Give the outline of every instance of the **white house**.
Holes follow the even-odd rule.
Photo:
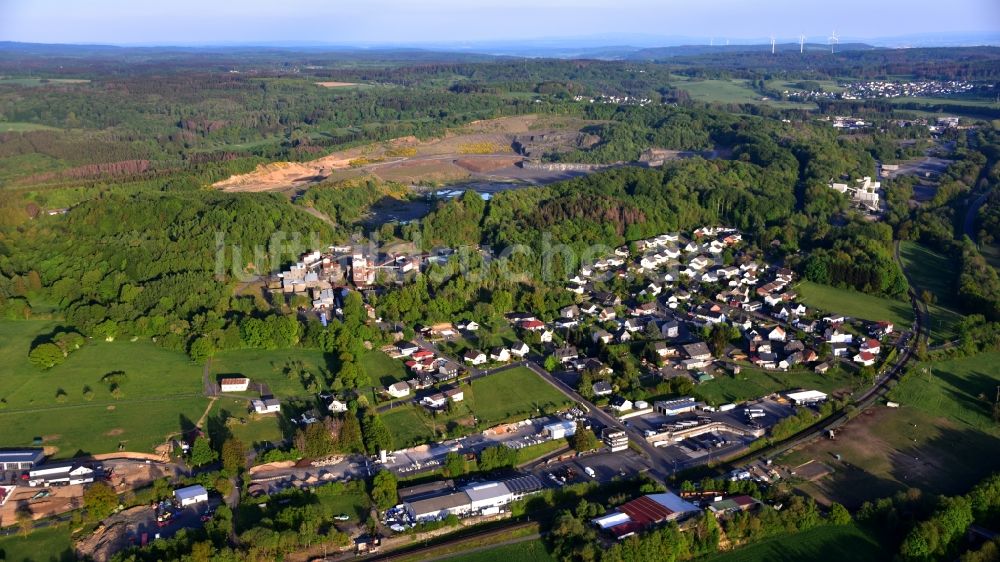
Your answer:
[[[853,357],[854,362],[864,366],[871,366],[875,364],[876,359],[875,355],[867,351],[862,351],[857,354]]]
[[[505,347],[499,347],[493,349],[490,354],[490,360],[497,362],[505,362],[510,361],[511,358],[509,350]]]
[[[342,413],[348,411],[348,405],[344,402],[337,399],[332,399],[328,406],[328,411],[332,413]]]
[[[410,394],[410,388],[407,382],[401,381],[393,384],[387,387],[387,394],[395,398],[402,398]]]
[[[547,329],[542,331],[539,337],[540,338],[540,342],[545,343],[551,343],[553,339],[554,333],[553,331]]]
[[[487,358],[486,354],[481,351],[477,350],[467,350],[463,355],[463,359],[464,361],[473,365],[479,365],[487,363]]]
[[[257,399],[252,401],[251,404],[255,413],[260,414],[279,413],[281,408],[279,400],[272,398],[268,398],[266,399]]]
[[[771,341],[782,341],[782,342],[786,340],[786,332],[781,326],[777,326],[768,333],[768,340]]]
[[[621,397],[617,397],[611,401],[610,405],[615,411],[622,412],[630,410],[633,408],[633,403],[629,400],[625,398]]]
[[[522,358],[529,353],[530,349],[525,343],[520,341],[516,341],[510,348],[510,353],[520,358]]]

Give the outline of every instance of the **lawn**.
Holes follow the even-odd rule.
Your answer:
[[[873,321],[887,320],[893,322],[900,331],[912,325],[913,319],[912,309],[907,301],[897,300],[869,295],[851,290],[818,284],[808,281],[804,281],[795,286],[802,302],[808,306],[825,312],[842,314],[850,317]]]
[[[428,424],[420,411],[418,411],[419,406],[408,405],[388,411],[380,416],[390,431],[395,449],[402,449],[411,446],[428,442],[436,438],[435,432]]]
[[[471,408],[484,426],[490,426],[500,423],[539,416],[543,411],[554,411],[570,406],[571,401],[547,382],[526,367],[518,367],[473,380],[471,396],[466,393],[466,401],[470,403]]]
[[[351,521],[355,524],[368,517],[370,506],[369,496],[362,490],[359,490],[354,487],[348,487],[344,492],[335,495],[329,494],[317,494],[320,504],[331,509],[331,512],[338,514],[342,513],[351,516]]]
[[[77,559],[72,550],[72,543],[68,526],[57,526],[35,530],[25,537],[17,534],[0,538],[0,559],[15,562],[36,562],[73,561]]]
[[[928,493],[953,495],[966,492],[971,485],[1000,467],[1000,426],[993,422],[990,414],[991,402],[1000,383],[1000,353],[995,352],[972,357],[921,365],[890,392],[889,399],[899,403],[900,408],[888,408],[882,405],[873,406],[839,430],[835,440],[818,440],[782,459],[783,465],[796,466],[811,459],[820,460],[835,469],[834,474],[818,482],[799,484],[800,489],[824,501],[835,500],[853,508],[870,499],[888,496],[898,491],[913,487]]]
[[[710,404],[718,405],[731,402],[738,402],[753,399],[779,391],[802,388],[822,391],[827,393],[852,388],[853,382],[851,375],[839,369],[833,369],[826,374],[818,374],[811,370],[781,371],[768,371],[743,367],[739,375],[718,375],[712,380],[698,385],[694,392],[698,398]]]
[[[365,353],[362,357],[360,362],[363,370],[369,377],[373,385],[379,388],[383,388],[395,383],[409,378],[404,365],[402,361],[390,357],[381,351],[372,350]]]
[[[437,440],[443,435],[454,437],[467,434],[474,428],[474,422],[470,408],[469,397],[470,391],[468,386],[462,386],[466,399],[465,401],[453,404],[451,412],[441,412],[434,416],[426,409],[421,406],[409,404],[395,408],[383,414],[382,419],[389,428],[393,438],[393,444],[398,449],[404,448]]]
[[[148,452],[168,436],[197,421],[209,402],[202,396],[201,367],[191,362],[185,355],[158,347],[151,343],[122,341],[108,342],[91,340],[82,348],[72,353],[64,363],[44,372],[28,363],[27,356],[34,340],[45,336],[59,325],[54,321],[29,320],[25,321],[0,321],[0,397],[7,401],[0,413],[0,441],[7,446],[30,446],[35,437],[41,437],[57,457],[71,456],[80,452],[95,453],[115,451],[122,442],[127,450]],[[121,385],[123,396],[119,399],[112,398],[109,384],[100,379],[114,370],[124,372],[127,378]],[[90,402],[84,396],[85,386],[94,391]],[[60,389],[65,393],[57,402],[56,396]]]
[[[955,326],[962,318],[961,314],[955,311],[956,305],[955,288],[957,265],[946,257],[918,243],[908,241],[900,243],[900,255],[905,271],[918,294],[925,289],[934,294],[936,302],[928,306],[932,342],[950,341],[957,336]]]
[[[523,562],[555,562],[555,558],[547,551],[543,542],[539,539],[527,541],[506,545],[468,554],[461,554],[444,559],[450,562],[508,562],[512,561]]]
[[[803,560],[814,562],[839,562],[847,559],[855,562],[868,561],[879,561],[891,558],[891,554],[885,551],[875,538],[854,525],[845,526],[823,526],[800,533],[776,537],[732,551],[704,558],[702,562],[797,562]]]

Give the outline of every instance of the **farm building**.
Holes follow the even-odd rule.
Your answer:
[[[208,494],[205,488],[199,484],[175,490],[173,494],[175,500],[181,507],[185,507],[208,501]]]
[[[250,382],[250,379],[246,377],[229,377],[220,379],[220,392],[242,392],[247,390]]]
[[[23,449],[21,450],[6,450],[0,451],[0,469],[5,470],[27,470],[33,468],[43,461],[45,457],[43,449]]]

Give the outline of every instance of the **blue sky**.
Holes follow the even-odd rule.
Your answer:
[[[931,33],[1000,32],[1000,0],[685,0],[148,0],[0,0],[0,40],[63,43],[149,44],[188,44],[302,42],[310,41],[339,44],[415,44],[606,36],[615,39],[636,35],[656,44],[655,38],[698,37],[720,41],[759,40],[773,34],[789,42],[802,33],[815,42],[824,42],[834,28],[841,37],[858,39]]]

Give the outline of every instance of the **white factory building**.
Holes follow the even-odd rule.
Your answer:
[[[550,423],[543,426],[543,433],[549,436],[552,440],[564,438],[574,435],[577,429],[577,423],[573,420],[561,420],[556,422]]]
[[[473,515],[487,515],[499,513],[504,506],[542,489],[542,482],[534,475],[526,475],[504,480],[472,484],[458,489],[439,490],[437,494],[432,496],[405,502],[406,509],[415,521],[427,521],[443,519],[449,515],[461,517]]]

